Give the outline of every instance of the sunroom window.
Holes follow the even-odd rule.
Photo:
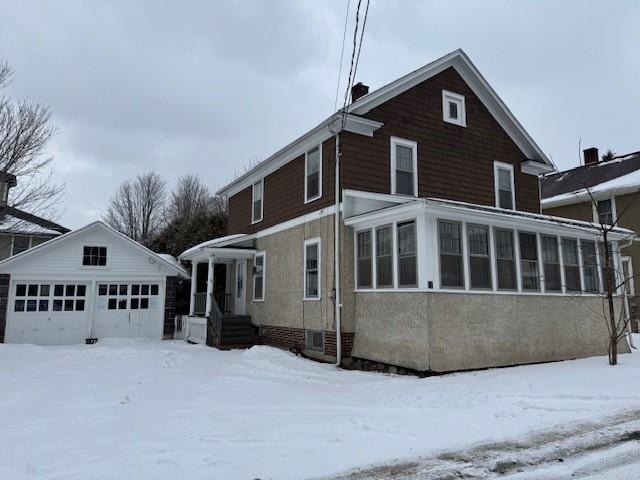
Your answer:
[[[470,280],[471,288],[482,289],[491,289],[491,269],[489,251],[490,242],[489,241],[489,227],[482,225],[467,224],[467,229],[469,256]]]
[[[597,256],[595,242],[591,241],[582,240],[581,243],[583,263],[583,276],[584,290],[588,292],[599,292],[599,282],[598,273]]]
[[[494,233],[496,246],[496,261],[498,290],[517,290],[516,266],[515,259],[514,234],[512,230],[499,229],[495,229]]]
[[[454,287],[459,288],[464,287],[463,264],[462,246],[461,223],[442,220],[439,223],[439,235],[441,287]]]
[[[376,228],[376,284],[377,288],[393,287],[393,256],[392,233],[392,226],[388,225]]]
[[[532,233],[519,232],[521,267],[521,271],[522,289],[530,291],[539,291],[539,286],[538,257],[537,248],[536,234]]]
[[[364,230],[357,233],[356,239],[357,245],[357,284],[358,288],[372,288],[372,235],[371,230]]]
[[[417,261],[416,238],[416,226],[414,221],[401,223],[397,224],[398,279],[398,283],[399,287],[413,287],[417,286]]]
[[[577,245],[577,239],[562,238],[562,252],[564,268],[565,284],[567,292],[575,292],[581,290],[579,261]]]
[[[542,236],[542,246],[545,283],[545,290],[548,291],[557,292],[562,290],[559,252],[557,238],[552,236]]]

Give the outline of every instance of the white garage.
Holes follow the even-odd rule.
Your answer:
[[[101,222],[94,222],[81,229],[63,235],[13,257],[0,262],[0,336],[4,332],[4,342],[11,343],[60,344],[83,343],[89,339],[113,337],[140,337],[161,339],[173,335],[177,281],[189,278],[183,268],[163,255],[158,255]]]

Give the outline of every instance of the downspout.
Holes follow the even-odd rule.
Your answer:
[[[341,308],[340,269],[340,159],[341,155],[339,130],[335,135],[335,190],[334,194],[335,198],[334,225],[334,277],[335,299],[336,343],[336,366],[340,367],[342,360],[341,327]]]
[[[622,286],[623,306],[625,310],[625,314],[629,317],[631,316],[631,311],[629,305],[627,293],[626,288],[626,284],[623,284]],[[633,342],[633,338],[631,330],[631,325],[629,321],[626,328],[627,331],[625,335],[628,345],[632,349],[636,349],[636,348]],[[621,265],[622,260],[620,254],[622,249],[628,248],[633,242],[632,238],[623,245],[618,244],[618,261]],[[623,272],[622,265],[619,271]],[[628,279],[622,278],[625,283]]]

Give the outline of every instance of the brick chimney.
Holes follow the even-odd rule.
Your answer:
[[[0,207],[8,204],[8,198],[9,190],[17,185],[17,180],[15,175],[6,172],[0,171]]]
[[[592,147],[583,150],[584,161],[585,165],[591,165],[599,163],[599,155],[598,148],[594,147]]]
[[[351,91],[352,102],[354,102],[363,96],[369,93],[369,86],[365,85],[361,82],[358,82],[358,83],[352,86]]]

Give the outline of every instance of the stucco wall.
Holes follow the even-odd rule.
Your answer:
[[[607,329],[602,313],[602,299],[588,296],[580,297],[529,295],[503,295],[415,292],[355,293],[356,318],[353,356],[425,371],[430,370],[440,372],[560,360],[607,354]],[[626,343],[621,345],[622,352],[627,350]]]

